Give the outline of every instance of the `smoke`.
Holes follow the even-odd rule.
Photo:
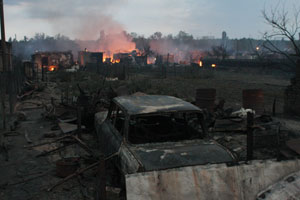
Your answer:
[[[156,54],[163,55],[169,55],[167,54],[174,56],[174,61],[178,63],[183,62],[187,63],[192,62],[194,62],[199,61],[202,53],[198,49],[194,48],[192,44],[187,43],[183,43],[178,40],[172,39],[160,39],[158,40],[151,40],[150,43],[150,47],[152,51]]]
[[[119,50],[132,50],[135,48],[134,43],[131,42],[131,38],[124,34],[125,27],[113,18],[113,16],[109,13],[116,13],[120,8],[126,4],[126,0],[84,0],[86,1],[78,0],[45,0],[39,1],[29,0],[31,1],[26,1],[28,9],[29,16],[34,19],[42,19],[47,22],[53,31],[52,32],[63,34],[75,39],[81,48],[82,49],[86,48],[92,51],[104,51],[115,52]],[[104,33],[104,37],[100,38],[100,32]],[[94,41],[97,40],[97,43],[90,41]]]

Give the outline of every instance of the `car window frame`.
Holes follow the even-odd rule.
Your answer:
[[[114,102],[112,101],[110,105],[109,111],[107,116],[107,120],[115,130],[115,131],[119,133],[119,136],[123,139],[124,139],[126,135],[126,131],[127,115],[123,108]],[[123,134],[119,131],[115,125],[116,125],[116,121],[118,116],[119,111],[122,111],[124,114],[124,119],[125,117],[123,124],[123,128],[122,130]],[[112,120],[113,111],[116,110],[117,112],[117,116],[113,119]]]
[[[203,120],[204,114],[202,111],[189,110],[187,111],[177,111],[169,112],[171,111],[163,112],[159,112],[143,114],[129,115],[128,116],[127,122],[126,125],[127,125],[126,134],[125,139],[124,137],[125,142],[131,146],[138,146],[148,144],[150,143],[137,144],[134,144],[130,142],[128,137],[129,135],[129,122],[131,118],[134,118],[142,116],[153,116],[166,113],[183,113],[185,115],[184,117],[186,118],[186,115],[189,113],[195,113],[199,119],[199,120]],[[205,124],[201,124],[201,127],[203,131],[207,131],[206,128]],[[161,142],[164,143],[166,142]]]

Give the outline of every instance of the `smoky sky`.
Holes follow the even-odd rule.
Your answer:
[[[107,32],[120,32],[124,30],[122,24],[115,20],[110,10],[118,10],[127,1],[121,0],[84,0],[86,1],[78,0],[31,0],[27,1],[13,1],[9,3],[11,9],[19,10],[19,21],[25,20],[27,25],[25,28],[29,30],[32,28],[38,31],[37,27],[41,27],[38,32],[52,32],[49,34],[54,34],[61,33],[74,38],[89,40],[90,39],[94,39],[98,37],[101,30],[105,30]],[[12,14],[12,18],[18,17],[16,12]]]
[[[269,27],[263,22],[262,13],[263,8],[269,8],[279,2],[285,5],[287,10],[291,11],[296,7],[300,7],[300,0],[287,0],[283,1],[271,0],[182,0],[77,0],[4,0],[5,7],[5,14],[7,35],[12,37],[16,34],[19,39],[25,35],[32,36],[37,32],[52,35],[60,33],[68,36],[72,38],[85,39],[85,40],[98,38],[100,31],[104,30],[107,32],[117,32],[121,31],[134,32],[148,36],[158,30],[164,34],[176,34],[181,30],[192,34],[196,37],[206,36],[211,35],[211,36],[220,37],[222,31],[226,31],[229,37],[234,38],[250,37],[259,38]]]

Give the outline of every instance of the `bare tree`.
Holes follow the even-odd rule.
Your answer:
[[[209,55],[213,57],[220,58],[223,60],[227,58],[229,55],[227,49],[225,45],[220,45],[218,46],[213,46],[211,50],[211,52],[209,52]]]
[[[300,58],[300,49],[299,40],[296,39],[300,29],[300,8],[294,8],[294,11],[291,13],[288,12],[281,3],[278,3],[277,6],[273,7],[268,12],[265,8],[262,12],[265,22],[272,27],[272,32],[265,32],[264,37],[265,41],[263,45],[264,48],[273,53],[282,55],[292,62],[294,64],[296,64],[296,60]],[[292,51],[287,51],[275,44],[274,39],[283,38],[288,40],[290,44]]]

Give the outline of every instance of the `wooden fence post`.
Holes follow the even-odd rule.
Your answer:
[[[96,183],[96,189],[95,200],[106,200],[106,185],[105,168],[105,160],[103,155],[101,156],[100,157],[100,162],[98,166],[96,178],[97,178]]]
[[[247,112],[247,159],[248,161],[253,159],[253,132],[254,118],[254,114],[251,112]]]

